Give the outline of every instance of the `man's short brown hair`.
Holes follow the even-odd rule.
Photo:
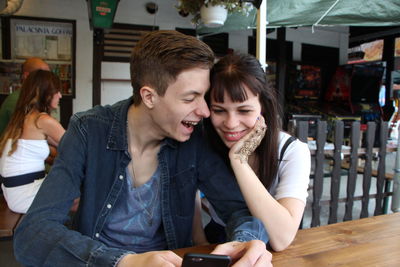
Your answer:
[[[210,69],[214,61],[214,54],[208,45],[194,37],[183,34],[176,31],[166,30],[161,31],[155,31],[145,35],[141,39],[133,49],[130,62],[131,82],[133,89],[133,94],[134,104],[137,105],[141,103],[141,97],[138,91],[144,86],[148,86],[154,88],[159,95],[163,96],[167,88],[176,78],[182,71],[194,68],[201,68]]]

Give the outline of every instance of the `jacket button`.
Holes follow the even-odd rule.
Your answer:
[[[95,236],[97,238],[99,238],[100,235],[98,234],[100,233],[96,233]]]
[[[107,208],[110,209],[111,209],[112,205],[111,204],[107,204]]]
[[[121,180],[123,180],[124,176],[122,175],[120,175],[119,178]]]

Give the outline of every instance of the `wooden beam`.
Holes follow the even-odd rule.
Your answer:
[[[104,34],[102,29],[95,29],[93,32],[93,62],[92,75],[93,79],[92,84],[93,84],[92,93],[92,106],[100,105],[101,103],[101,67],[103,55],[103,39],[104,41],[103,34]]]

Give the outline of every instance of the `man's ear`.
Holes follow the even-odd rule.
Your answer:
[[[158,95],[156,91],[152,88],[147,86],[143,86],[140,90],[142,101],[149,109],[152,109],[154,107],[157,100]]]

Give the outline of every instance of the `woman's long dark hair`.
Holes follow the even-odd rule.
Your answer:
[[[254,56],[236,53],[223,57],[213,68],[211,72],[211,88],[206,97],[209,104],[211,99],[220,103],[224,102],[224,92],[227,92],[233,102],[242,102],[248,99],[244,85],[254,94],[258,96],[261,104],[261,112],[265,120],[267,127],[266,133],[261,143],[255,152],[258,160],[258,170],[255,171],[261,181],[267,189],[273,184],[278,170],[278,139],[281,128],[280,121],[280,108],[277,102],[276,92],[273,88],[269,88],[266,75],[259,62]],[[227,157],[228,149],[223,143],[217,134],[209,118],[205,122],[206,130],[212,144],[216,149]]]
[[[51,110],[51,102],[54,95],[60,91],[61,87],[61,82],[57,75],[50,71],[42,70],[37,70],[30,73],[28,77],[24,81],[22,85],[19,97],[16,104],[15,110],[11,117],[10,121],[7,126],[0,139],[0,152],[4,149],[8,139],[12,138],[12,148],[9,153],[10,156],[17,148],[17,140],[21,137],[23,129],[25,118],[32,110],[37,110],[39,113],[44,112],[50,114]]]

